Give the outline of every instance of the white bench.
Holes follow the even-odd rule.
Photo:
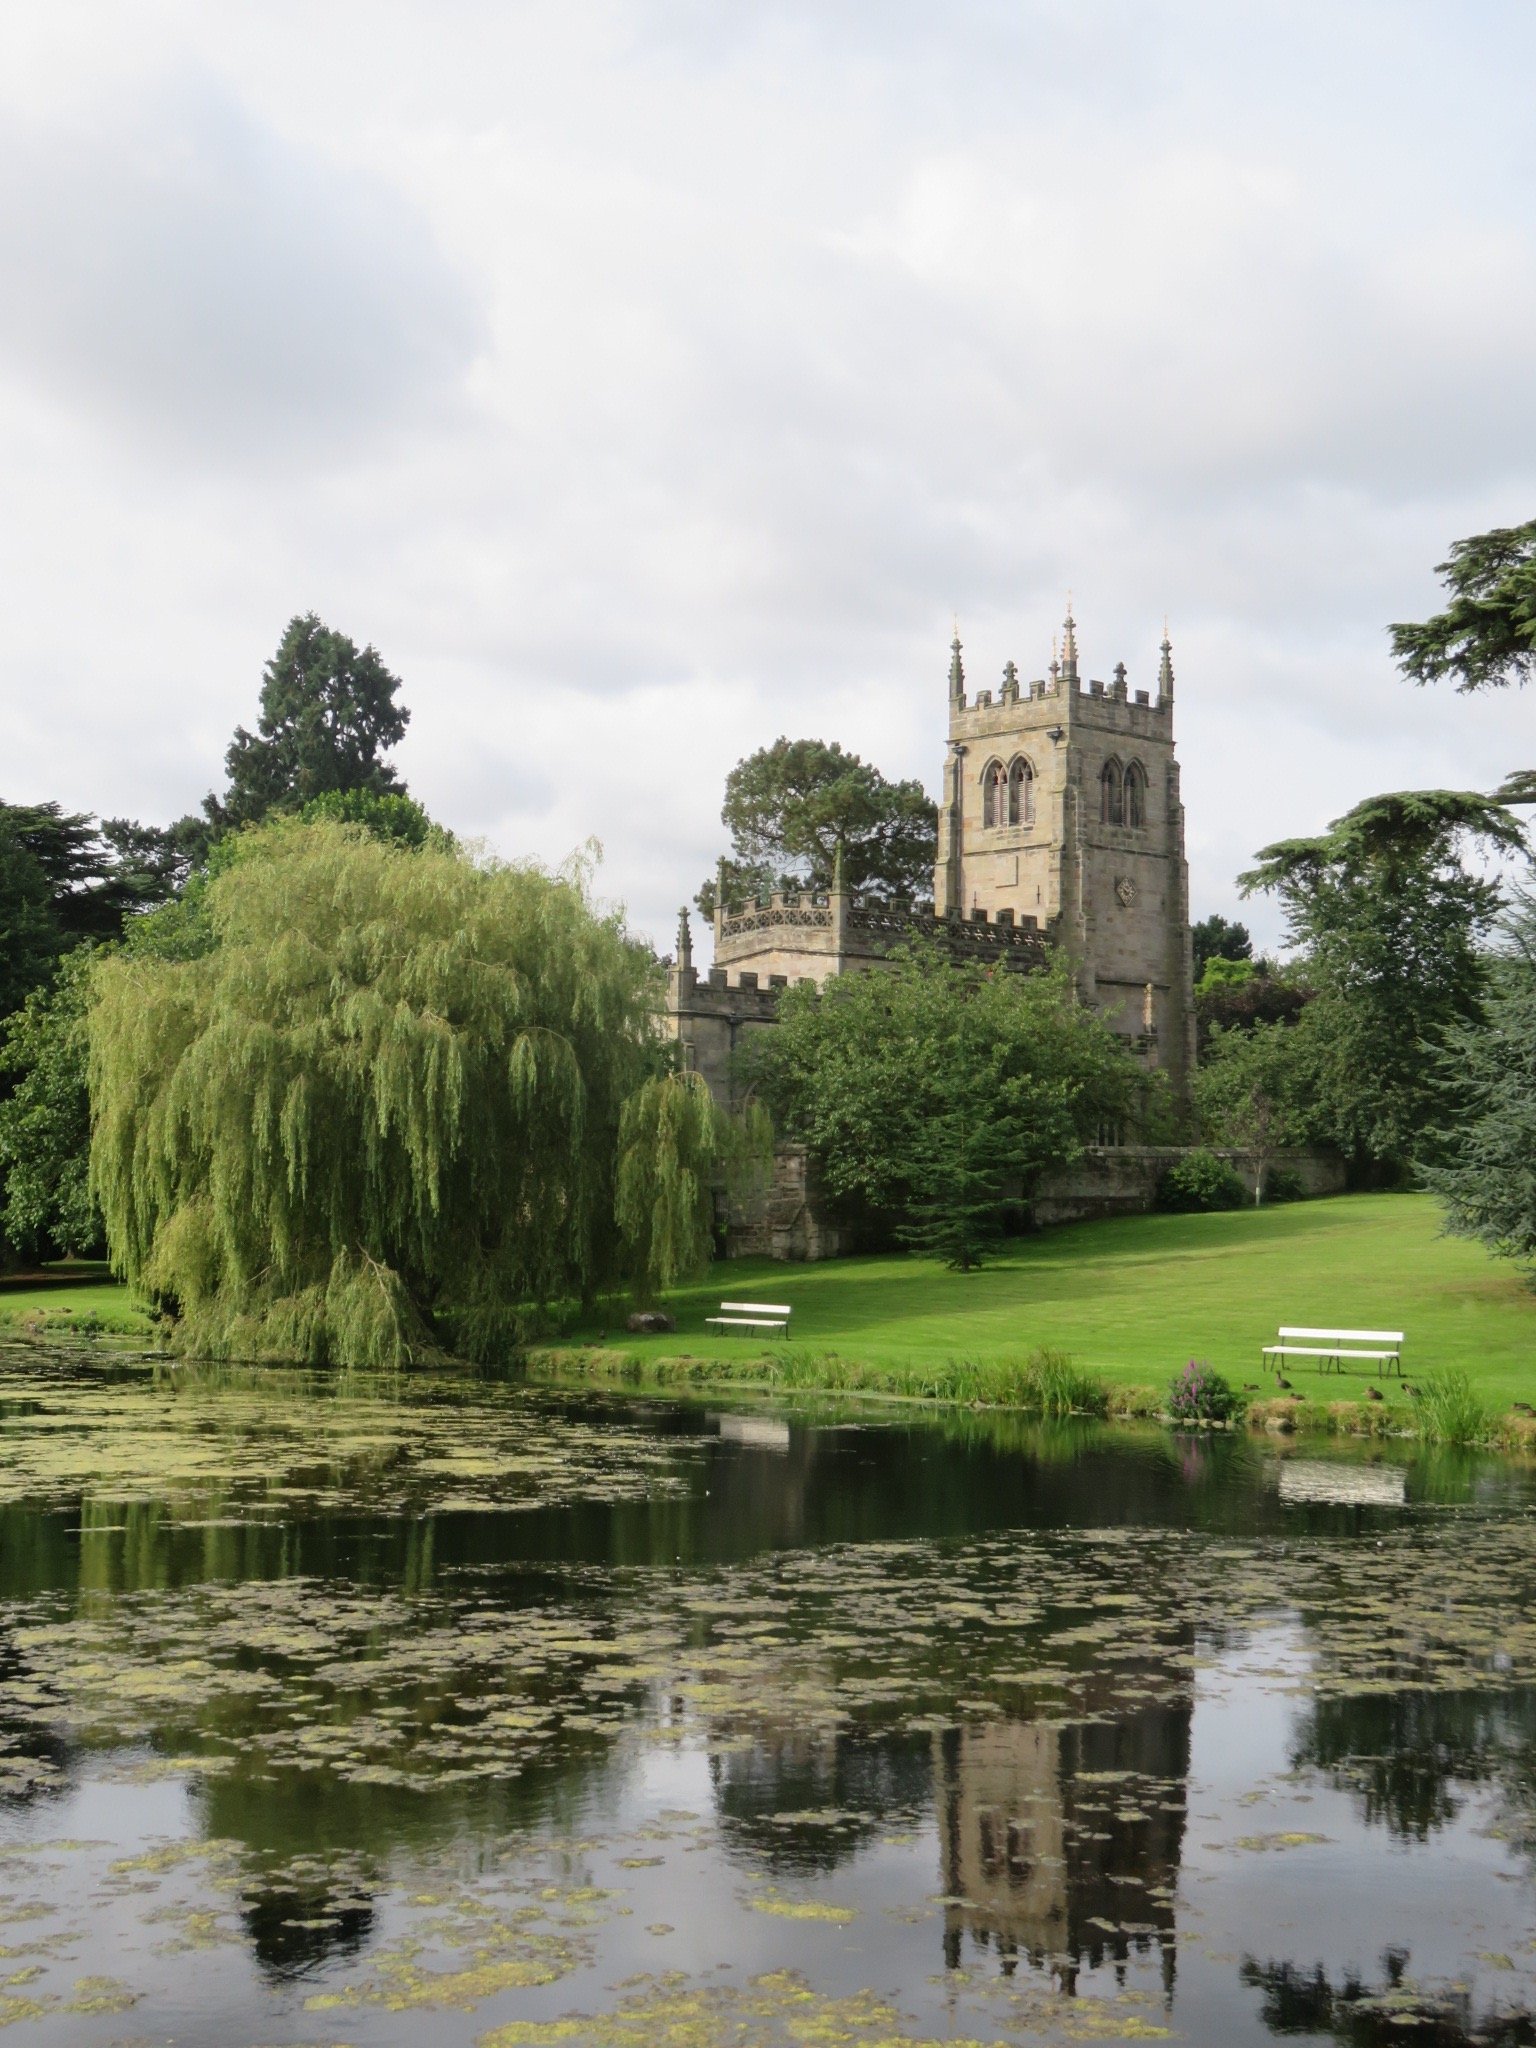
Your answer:
[[[720,1313],[706,1319],[706,1327],[776,1331],[787,1336],[791,1306],[785,1305],[723,1301],[720,1306]]]
[[[1395,1368],[1400,1378],[1402,1373],[1401,1350],[1405,1339],[1403,1331],[1394,1331],[1281,1326],[1278,1332],[1279,1341],[1262,1349],[1262,1357],[1312,1356],[1321,1359],[1320,1372],[1326,1372],[1329,1361],[1341,1373],[1343,1360],[1375,1361],[1379,1379],[1385,1368]]]

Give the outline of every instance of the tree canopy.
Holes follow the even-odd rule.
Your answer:
[[[1195,979],[1199,982],[1208,963],[1214,959],[1236,962],[1251,961],[1253,954],[1252,939],[1247,927],[1239,921],[1229,920],[1217,913],[1194,923],[1191,933]]]
[[[819,990],[801,985],[784,992],[776,1029],[755,1041],[747,1065],[779,1128],[810,1146],[829,1194],[890,1222],[901,1238],[962,1268],[976,1264],[1009,1203],[1024,1200],[1042,1172],[1073,1159],[1103,1119],[1123,1117],[1136,1100],[1141,1074],[1110,1030],[1078,1003],[1064,965],[1036,974],[954,965],[939,946],[922,943],[896,954],[888,971],[838,977]]]
[[[936,848],[936,816],[933,803],[917,780],[888,782],[878,769],[834,743],[780,738],[737,764],[728,775],[721,815],[732,836],[726,876],[728,892],[747,894],[777,887],[825,889],[831,885],[840,851],[845,886],[882,899],[931,895]],[[717,878],[710,877],[695,898],[704,916],[713,916]]]
[[[184,952],[126,949],[96,966],[88,1027],[94,1131],[90,1169],[116,1268],[175,1313],[178,1342],[203,1355],[400,1365],[442,1346],[482,1357],[506,1352],[534,1312],[635,1273],[637,1256],[652,1278],[677,1272],[699,1252],[697,1185],[709,1175],[721,1136],[714,1113],[693,1100],[683,1117],[656,1108],[666,1065],[653,1027],[660,973],[649,951],[591,905],[581,875],[478,864],[440,843],[412,850],[339,822],[280,820],[239,840],[239,854],[205,884],[206,941]],[[624,1171],[623,1229],[615,1226],[621,1165]],[[654,1108],[625,1115],[637,1096]]]
[[[0,1079],[6,1086],[0,1101],[0,1237],[29,1258],[100,1253],[102,1224],[88,1185],[90,1110],[86,1074],[86,1017],[93,949],[80,946],[64,958],[52,983],[34,989],[20,1009],[0,1023]]]
[[[1497,529],[1456,542],[1436,572],[1451,596],[1445,609],[1424,622],[1394,624],[1390,629],[1393,653],[1405,675],[1420,685],[1453,678],[1460,692],[1523,684],[1536,678],[1536,522]]]
[[[1424,1180],[1445,1206],[1448,1230],[1480,1240],[1492,1252],[1536,1269],[1536,902],[1527,894],[1518,900],[1509,919],[1509,946],[1493,967],[1482,1024],[1452,1034],[1444,1058],[1455,1074],[1460,1114],[1443,1139],[1443,1158],[1425,1170]]]
[[[1496,881],[1468,871],[1462,854],[1473,843],[1504,853],[1524,846],[1520,825],[1501,805],[1474,792],[1430,791],[1387,795],[1366,800],[1314,838],[1280,842],[1261,851],[1257,866],[1239,879],[1245,891],[1274,890],[1286,909],[1289,940],[1303,952],[1317,1012],[1310,1021],[1325,1052],[1319,1097],[1340,1148],[1392,1178],[1418,1156],[1445,1111],[1432,1058],[1425,1057],[1451,1031],[1479,1017],[1487,974],[1481,947],[1502,901]]]
[[[377,795],[404,794],[404,785],[385,756],[403,737],[411,713],[396,700],[400,684],[371,645],[360,651],[354,642],[309,613],[292,619],[264,673],[257,733],[238,726],[225,758],[229,784],[222,798],[210,795],[204,807],[218,831],[262,820],[275,811],[295,811],[327,792],[369,791]]]
[[[1215,1029],[1203,1048],[1193,1087],[1194,1105],[1204,1138],[1211,1144],[1244,1153],[1253,1171],[1255,1204],[1262,1202],[1266,1172],[1277,1149],[1313,1143],[1323,1132],[1320,1128],[1317,1038],[1309,1018],[1298,1024],[1257,1020],[1245,1029]]]

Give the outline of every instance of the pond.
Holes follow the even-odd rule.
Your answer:
[[[17,2044],[485,2044],[730,2044],[1098,2041],[1536,2042],[1536,1485],[1523,1467],[1469,1457],[1029,1424],[1016,1417],[632,1399],[472,1382],[421,1385],[219,1372],[0,1345],[0,2023]]]

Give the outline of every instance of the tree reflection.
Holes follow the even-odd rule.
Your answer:
[[[1336,1983],[1319,1963],[1308,1970],[1291,1962],[1245,1958],[1239,1969],[1243,1983],[1261,1991],[1260,2019],[1273,2034],[1329,2037],[1349,2048],[1383,2048],[1410,2038],[1421,2048],[1527,2048],[1536,2041],[1536,2017],[1524,2010],[1478,2010],[1464,1985],[1430,1993],[1415,1987],[1407,1975],[1410,1958],[1407,1950],[1389,1949],[1381,1958],[1381,1978],[1374,1984],[1355,1971],[1345,1971]]]
[[[711,1777],[724,1846],[757,1869],[764,1865],[777,1872],[825,1873],[849,1861],[878,1829],[891,1827],[928,1809],[932,1791],[932,1760],[927,1736],[876,1738],[843,1730],[822,1734],[790,1729],[762,1730],[749,1748],[729,1750],[711,1756]]]
[[[1300,1723],[1290,1754],[1291,1768],[1321,1770],[1335,1786],[1357,1794],[1366,1823],[1383,1826],[1400,1840],[1422,1842],[1457,1818],[1469,1789],[1495,1782],[1500,1788],[1512,1834],[1530,1836],[1536,1811],[1536,1688],[1518,1688],[1507,1692],[1449,1691],[1428,1687],[1385,1693],[1348,1694],[1316,1700]]]

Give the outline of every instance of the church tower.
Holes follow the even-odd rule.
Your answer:
[[[934,907],[938,916],[966,924],[1037,925],[1065,949],[1075,964],[1080,993],[1184,1094],[1194,1067],[1194,1020],[1184,820],[1173,734],[1174,675],[1165,627],[1156,692],[1129,689],[1125,664],[1117,663],[1110,683],[1080,678],[1076,628],[1069,599],[1062,639],[1046,678],[1022,683],[1013,662],[1006,663],[1000,687],[968,696],[958,632],[950,650],[948,748],[939,821]]]

